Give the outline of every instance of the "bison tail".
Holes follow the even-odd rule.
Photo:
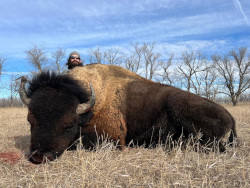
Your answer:
[[[230,135],[228,139],[228,144],[231,146],[238,146],[238,142],[236,128],[236,124],[234,119],[232,118],[233,123],[232,126]]]

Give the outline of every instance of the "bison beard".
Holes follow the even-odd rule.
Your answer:
[[[198,132],[202,133],[201,143],[206,144],[215,140],[219,142],[221,151],[226,150],[220,141],[229,131],[232,131],[228,141],[233,142],[237,136],[235,128],[235,123],[233,118],[227,110],[221,106],[209,100],[179,89],[166,85],[159,84],[143,78],[123,68],[111,65],[94,64],[82,67],[76,67],[70,71],[68,75],[57,75],[53,73],[43,73],[33,78],[29,85],[27,93],[24,89],[23,83],[20,89],[20,96],[24,103],[27,104],[29,110],[28,117],[31,127],[31,153],[30,160],[34,163],[41,163],[47,160],[51,161],[57,158],[77,140],[83,134],[83,145],[89,148],[91,142],[96,139],[96,135],[106,134],[112,140],[119,143],[121,150],[132,141],[135,143],[148,145],[159,142],[164,143],[169,135],[173,135],[172,139],[178,139],[181,135],[187,138],[191,135],[196,136]],[[96,98],[96,102],[89,102],[91,97],[89,93],[95,93]],[[94,89],[90,91],[89,84],[91,81]],[[85,110],[78,110],[86,105]]]

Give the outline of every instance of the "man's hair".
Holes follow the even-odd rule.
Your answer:
[[[78,55],[80,58],[80,54],[76,51],[74,51],[70,53],[69,58],[74,55]]]

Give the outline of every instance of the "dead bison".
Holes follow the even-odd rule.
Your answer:
[[[94,64],[81,67],[75,68],[65,75],[57,75],[53,73],[42,73],[36,76],[30,81],[27,91],[25,89],[25,83],[23,79],[19,92],[21,99],[28,107],[28,120],[31,126],[31,161],[35,163],[39,163],[43,162],[45,158],[52,160],[58,157],[82,135],[84,138],[83,144],[94,135],[108,135],[111,140],[118,141],[121,150],[132,140],[136,143],[149,145],[147,144],[159,142],[159,136],[162,142],[167,139],[167,135],[172,135],[174,139],[178,139],[180,136],[187,137],[191,134],[195,136],[198,132],[202,134],[201,143],[204,144],[216,140],[218,141],[231,131],[229,139],[231,143],[236,136],[235,121],[228,111],[221,106],[209,100],[190,93],[167,85],[163,85],[143,78],[123,68],[117,66],[98,64]],[[221,143],[221,150],[224,149]]]

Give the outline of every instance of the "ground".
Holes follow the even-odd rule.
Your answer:
[[[163,146],[159,146],[153,149],[148,149],[141,147],[137,147],[123,151],[116,150],[112,143],[108,142],[96,146],[96,151],[79,150],[73,151],[67,151],[56,161],[40,165],[34,165],[27,161],[27,155],[29,151],[29,144],[30,140],[29,125],[26,119],[27,113],[27,108],[0,108],[0,187],[250,187],[250,159],[249,155],[250,151],[250,103],[245,103],[235,107],[228,105],[224,105],[232,114],[236,119],[238,135],[241,141],[241,146],[228,148],[225,154],[210,152],[209,153],[195,152],[192,146],[184,150],[177,146],[171,151],[166,151]]]

